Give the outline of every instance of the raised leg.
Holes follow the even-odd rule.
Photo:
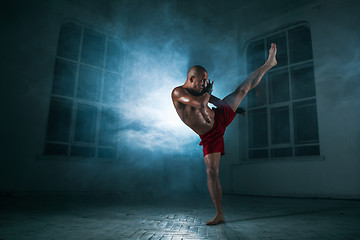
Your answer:
[[[215,225],[219,223],[225,222],[225,220],[222,207],[222,191],[220,183],[218,176],[219,172],[219,166],[220,162],[221,154],[220,152],[216,153],[213,153],[209,154],[204,157],[206,166],[207,174],[208,186],[209,192],[216,210],[216,214],[214,218],[206,223],[208,225]]]
[[[209,102],[216,106],[217,107],[219,107],[223,105],[223,104],[222,100],[218,98],[213,95],[211,95],[210,98]],[[235,113],[243,115],[245,118],[246,114],[246,111],[242,108],[238,107],[235,112]]]
[[[272,43],[269,51],[269,55],[267,60],[264,65],[259,68],[249,75],[239,87],[233,92],[227,96],[222,100],[224,100],[228,103],[234,112],[235,112],[238,107],[243,99],[249,91],[257,86],[264,75],[265,73],[277,64],[276,57],[277,47],[276,49],[276,44]]]

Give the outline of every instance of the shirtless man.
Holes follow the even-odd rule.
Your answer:
[[[272,42],[268,58],[264,65],[259,68],[249,75],[236,89],[236,90],[221,100],[211,95],[213,84],[208,78],[208,74],[205,68],[201,66],[192,66],[188,72],[184,85],[175,88],[172,92],[172,100],[178,114],[182,121],[201,137],[201,141],[200,145],[203,145],[203,153],[206,166],[208,187],[213,203],[216,209],[216,216],[205,224],[210,225],[215,225],[219,223],[225,222],[222,206],[222,189],[218,177],[220,160],[221,156],[225,154],[224,149],[224,141],[223,136],[226,128],[236,116],[235,112],[243,99],[249,91],[257,86],[265,73],[277,64],[276,57],[277,47]],[[209,109],[208,103],[214,104],[217,108]]]

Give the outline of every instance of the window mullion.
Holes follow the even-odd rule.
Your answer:
[[[267,128],[268,132],[268,158],[272,157],[271,156],[270,152],[271,152],[272,141],[271,136],[271,121],[270,117],[271,118],[270,108],[271,107],[267,106],[267,120],[268,130]]]
[[[292,146],[292,156],[295,156],[294,137],[294,126],[292,102],[293,97],[292,96],[292,81],[291,76],[290,57],[290,50],[289,35],[289,31],[286,31],[286,34],[287,50],[288,57],[287,55],[288,65],[288,71],[289,89],[289,124],[290,130],[290,142]]]
[[[74,98],[73,105],[72,113],[71,124],[69,138],[69,147],[70,145],[69,152],[69,157],[71,154],[71,146],[73,145],[74,141],[74,137],[76,121],[76,116],[78,104],[75,100]]]
[[[127,56],[128,52],[126,47],[127,46],[123,45],[123,49],[122,64],[121,68],[122,70],[120,74],[121,78],[120,83],[120,103],[117,109],[119,112],[123,109],[123,105],[126,101],[126,98],[124,101],[123,97],[125,96],[124,91],[124,85],[125,73],[127,65],[126,66],[127,61],[124,60],[128,57]],[[121,147],[122,141],[121,143],[120,138],[116,138],[115,145],[116,143],[116,158],[120,158],[120,154],[119,150]],[[122,123],[122,119],[118,118],[118,120],[117,127],[119,128]]]
[[[105,75],[106,59],[107,49],[108,37],[106,36],[105,40],[104,59],[102,73],[100,86],[99,93],[99,106],[96,123],[95,132],[95,156],[98,157],[99,140],[100,130],[100,124],[103,111],[102,99],[103,97],[104,79]]]
[[[82,49],[84,34],[84,27],[82,27],[81,32],[80,44],[80,48],[78,58],[76,63],[77,65],[77,69],[76,73],[74,89],[73,102],[73,108],[71,122],[69,138],[69,143],[68,156],[71,156],[71,149],[72,145],[74,142],[74,138],[76,122],[76,116],[78,104],[77,99],[77,91],[79,78],[80,66],[80,61]]]
[[[266,103],[267,119],[268,141],[268,147],[267,145],[268,153],[268,158],[272,157],[271,156],[271,143],[272,145],[271,138],[271,120],[269,102],[270,102],[269,98],[270,94],[269,85],[269,78],[267,73],[265,76],[266,92]],[[266,37],[264,40],[265,42],[265,46],[264,51],[265,49],[265,60],[266,62],[266,57],[268,57],[268,53],[266,51],[267,41]]]
[[[250,159],[250,155],[249,153],[251,148],[250,143],[250,134],[249,125],[250,127],[249,118],[249,108],[246,109],[247,114],[247,118],[245,122],[246,125],[245,130],[246,137],[247,141],[247,148],[248,150],[246,151],[247,153],[246,159]],[[246,106],[248,106],[248,101],[249,95],[247,95],[246,98]],[[240,143],[241,141],[241,134],[239,134],[240,138]]]

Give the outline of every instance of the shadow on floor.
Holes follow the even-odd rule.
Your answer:
[[[258,220],[265,219],[278,218],[295,216],[306,215],[318,215],[326,213],[336,212],[340,212],[337,214],[341,215],[344,215],[344,211],[351,209],[350,207],[348,208],[343,208],[345,207],[340,208],[336,208],[332,207],[333,208],[327,208],[309,211],[293,212],[288,213],[280,214],[265,216],[254,217],[236,220],[227,221],[227,223],[232,223],[245,221]]]

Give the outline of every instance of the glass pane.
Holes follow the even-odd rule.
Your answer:
[[[95,148],[91,147],[75,146],[71,146],[71,156],[89,157],[95,157]]]
[[[79,72],[79,78],[77,90],[77,98],[85,99],[95,101],[99,101],[100,99],[101,82],[102,72],[93,68],[82,66],[81,65]]]
[[[119,104],[121,93],[120,95],[121,87],[121,79],[119,74],[109,73],[111,72],[105,72],[104,79],[103,93],[102,98],[102,102],[105,103],[115,105]]]
[[[265,60],[264,41],[265,40],[259,40],[249,44],[247,51],[247,72],[250,73],[252,72],[264,64]]]
[[[250,143],[250,147],[258,147],[267,146],[268,142],[267,118],[267,113],[266,109],[262,108],[264,109],[250,110],[249,113],[249,131]]]
[[[286,34],[284,33],[282,33],[271,37],[267,39],[267,45],[266,54],[268,57],[268,50],[270,49],[271,45],[271,43],[275,43],[277,46],[277,55],[276,53],[277,64],[274,68],[280,67],[288,65],[288,56],[287,49]]]
[[[78,60],[80,46],[81,34],[81,27],[75,24],[71,23],[65,23],[61,28],[57,52],[57,56],[58,56],[74,60]]]
[[[109,148],[98,148],[98,157],[101,158],[116,158],[116,153],[115,149]]]
[[[289,31],[289,37],[290,57],[290,61],[291,63],[295,63],[311,59],[313,58],[312,49],[311,36],[309,28],[304,26],[301,26]]]
[[[119,110],[115,108],[103,108],[101,112],[100,128],[99,135],[99,145],[106,146],[112,146],[116,144],[119,126]]]
[[[115,39],[111,38],[109,38],[107,44],[106,64],[106,69],[111,70],[109,71],[121,72],[122,68],[123,61],[124,57],[124,53],[123,46],[121,42]]]
[[[277,148],[271,149],[271,157],[292,157],[292,149],[291,147],[289,148]]]
[[[62,155],[67,156],[68,154],[68,145],[62,144],[55,144],[47,143],[45,147],[44,155]]]
[[[81,62],[100,67],[104,66],[103,65],[104,54],[105,44],[105,36],[96,32],[86,29],[85,28],[82,47],[81,56]]]
[[[81,142],[94,143],[95,141],[96,120],[97,118],[97,111],[96,107],[84,104],[78,104],[76,115],[75,130],[74,141],[77,142]]]
[[[272,144],[275,144],[290,143],[290,133],[289,114],[289,110],[287,105],[286,107],[272,108],[271,111],[271,134]]]
[[[290,97],[289,84],[289,80],[288,71],[286,70],[280,70],[282,71],[277,71],[269,73],[268,75],[270,91],[270,103],[277,103],[287,101],[289,101]]]
[[[249,158],[268,158],[268,150],[266,149],[261,149],[257,150],[249,150]]]
[[[297,99],[315,96],[315,91],[314,74],[313,65],[311,64],[307,64],[292,69],[291,71],[292,91],[292,95],[293,99]]]
[[[267,96],[266,91],[266,80],[264,76],[262,80],[254,89],[253,89],[249,91],[248,95],[247,93],[248,99],[248,107],[251,107],[264,106],[267,104],[266,97]]]
[[[69,140],[70,127],[71,123],[72,109],[72,101],[65,99],[56,98],[52,98],[51,100],[49,114],[47,132],[47,140],[52,141],[59,141],[68,142]]]
[[[306,101],[298,102],[293,104],[294,124],[294,131],[295,143],[299,143],[318,142],[318,131],[317,116],[316,105],[315,100],[310,100]]]
[[[54,80],[53,78],[52,93],[54,94],[72,97],[74,96],[74,90],[76,75],[76,65],[71,63],[59,60],[57,60],[55,65]]]
[[[305,146],[301,147],[296,147],[295,150],[295,155],[298,156],[309,156],[320,155],[319,146]]]

